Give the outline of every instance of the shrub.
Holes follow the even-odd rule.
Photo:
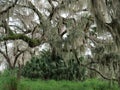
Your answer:
[[[60,80],[64,79],[69,80],[83,80],[85,75],[84,76],[85,72],[85,69],[80,67],[80,66],[75,59],[72,59],[67,62],[69,63],[65,63],[65,62],[58,54],[55,58],[55,60],[52,60],[51,55],[52,54],[48,51],[44,51],[40,57],[39,56],[35,57],[32,58],[31,61],[27,62],[22,71],[22,75],[25,77],[32,78],[30,79],[36,78],[47,79],[51,79]],[[82,59],[84,58],[80,58],[80,60]]]

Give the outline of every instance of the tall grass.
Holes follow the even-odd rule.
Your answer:
[[[48,80],[49,81],[36,80],[32,81],[34,80],[24,79],[23,79],[19,85],[18,88],[18,90],[120,90],[120,89],[116,83],[111,87],[110,86],[108,82],[106,81],[105,81],[94,79],[87,80],[83,82],[69,81],[63,81],[65,80],[60,81]]]
[[[0,90],[17,90],[17,88],[18,82],[16,77],[14,76],[16,76],[14,71],[9,70],[11,71],[5,70],[3,74],[0,75]]]
[[[110,88],[110,86],[109,82],[103,80],[93,79],[87,79],[87,80],[82,82],[78,81],[69,81],[63,80],[59,81],[51,80],[45,80],[47,81],[36,79],[38,80],[33,80],[22,78],[18,84],[18,82],[15,76],[15,74],[14,76],[12,72],[12,75],[10,72],[6,72],[2,75],[0,75],[0,90],[120,90],[120,89],[117,84],[118,83],[114,83]]]

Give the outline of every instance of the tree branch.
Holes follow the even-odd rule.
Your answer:
[[[107,40],[97,39],[99,38],[92,36],[85,36],[88,38],[92,41],[96,43],[103,44],[111,43]]]
[[[17,5],[18,0],[14,0],[16,1],[10,6],[9,6],[4,10],[0,12],[1,15],[7,12],[12,8],[15,7],[16,3]]]
[[[34,47],[40,45],[43,39],[39,40],[40,39],[32,39],[27,36],[23,34],[12,34],[14,35],[9,35],[5,36],[2,38],[0,38],[0,41],[15,40],[19,40],[20,39],[26,42],[26,44],[27,42],[30,47]]]
[[[99,74],[101,77],[107,80],[111,80],[118,81],[117,79],[113,78],[109,78],[103,75],[101,72],[94,68],[89,67],[85,65],[82,64],[80,65],[90,70],[92,70]]]
[[[44,25],[43,21],[44,22],[43,16],[35,6],[29,1],[28,0],[29,7],[28,8],[32,9],[38,16],[39,17],[39,21],[42,25],[43,27]]]
[[[10,68],[12,68],[12,63],[11,65],[10,59],[1,49],[0,52],[4,57],[7,61],[9,65]]]
[[[15,57],[13,65],[14,68],[15,66],[19,56],[27,50],[26,48],[25,50],[23,50],[19,51],[19,52]]]
[[[5,27],[6,32],[4,33],[8,34],[11,34],[12,36],[13,33],[8,24],[6,20],[2,20],[2,25],[4,29]]]

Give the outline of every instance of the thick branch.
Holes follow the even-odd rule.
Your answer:
[[[37,39],[32,39],[27,36],[23,34],[15,34],[11,35],[8,35],[2,38],[0,38],[0,41],[15,40],[16,40],[20,39],[26,42],[26,44],[27,42],[30,47],[34,47],[40,45],[42,40],[41,38],[41,40]]]

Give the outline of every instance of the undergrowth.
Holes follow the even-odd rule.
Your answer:
[[[120,90],[120,89],[115,81],[112,85],[111,87],[111,85],[108,81],[96,79],[88,79],[84,81],[72,81],[62,80],[58,81],[52,80],[48,80],[32,79],[34,80],[23,78],[19,81],[21,82],[18,82],[14,74],[14,72],[11,72],[13,73],[6,71],[8,72],[3,73],[5,74],[0,75],[0,90]]]

